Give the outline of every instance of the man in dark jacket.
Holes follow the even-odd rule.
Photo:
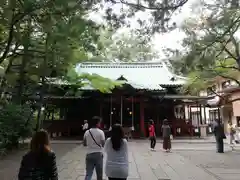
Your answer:
[[[216,142],[217,152],[220,153],[224,153],[224,144],[223,140],[226,139],[225,133],[224,132],[224,128],[220,121],[221,120],[216,120],[213,125],[213,131],[215,136]]]

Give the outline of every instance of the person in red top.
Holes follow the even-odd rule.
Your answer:
[[[149,122],[149,132],[150,144],[150,148],[153,152],[155,150],[156,140],[156,135],[155,131],[154,122],[155,121],[151,120]]]

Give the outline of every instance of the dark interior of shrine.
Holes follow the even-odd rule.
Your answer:
[[[139,93],[136,91],[129,91],[129,87],[125,94],[123,89],[121,89],[120,95],[118,91],[116,91],[111,94],[104,94],[94,91],[89,91],[85,93],[81,98],[76,98],[65,100],[60,100],[55,103],[58,109],[60,109],[61,119],[68,121],[75,122],[77,126],[81,128],[84,120],[90,121],[93,116],[100,116],[102,119],[103,128],[108,130],[111,124],[118,123],[122,123],[123,127],[134,127],[135,131],[140,131],[140,103],[144,98],[144,120],[147,134],[148,123],[150,119],[153,119],[156,125],[156,130],[157,134],[161,134],[160,133],[161,126],[164,119],[167,119],[171,122],[175,120],[174,113],[174,106],[176,102],[171,99],[165,99],[163,92],[143,92]],[[76,135],[79,134],[79,128],[76,128],[76,130],[71,132],[72,135]]]
[[[61,104],[61,112],[64,108],[64,119],[67,121],[76,122],[80,128],[84,120],[90,121],[93,116],[100,116],[102,119],[102,124],[104,129],[107,130],[109,129],[111,124],[122,123],[123,127],[134,127],[135,131],[140,131],[140,103],[137,97],[135,98],[123,96],[122,99],[122,109],[121,106],[121,96],[112,97],[112,104],[111,101],[111,97],[109,96],[103,97],[101,98],[94,96],[90,97],[81,99],[68,100]],[[165,119],[174,120],[173,103],[175,103],[171,100],[159,100],[148,98],[144,104],[144,120],[147,134],[148,123],[150,119],[153,119],[157,127],[156,130],[157,134],[160,134],[160,128],[163,120]],[[75,135],[79,134],[79,129],[75,131],[71,130],[71,135]],[[121,116],[121,110],[122,112],[122,119]]]

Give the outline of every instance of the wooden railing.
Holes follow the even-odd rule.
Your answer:
[[[81,132],[82,128],[82,121],[69,121],[63,120],[47,120],[43,121],[43,128],[46,129],[51,136],[62,136],[60,135],[65,134],[70,137],[71,131],[77,131]]]

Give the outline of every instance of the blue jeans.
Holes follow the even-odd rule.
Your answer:
[[[93,173],[94,169],[96,170],[97,180],[102,180],[103,178],[103,154],[101,152],[97,152],[95,153],[91,153],[86,155],[86,173],[85,180],[91,180]]]

